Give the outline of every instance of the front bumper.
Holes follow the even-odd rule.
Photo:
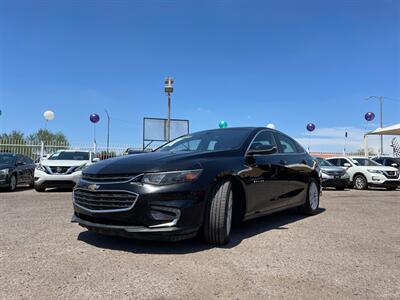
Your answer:
[[[36,168],[34,176],[34,184],[35,188],[73,188],[79,181],[83,172],[79,171],[70,174],[49,174],[37,169]]]
[[[346,187],[348,186],[350,182],[350,178],[348,174],[347,174],[340,176],[335,176],[322,173],[321,182],[322,187],[337,187],[339,188]]]
[[[95,185],[91,182],[87,182],[82,179],[74,190],[73,198],[74,214],[71,221],[77,223],[81,226],[102,234],[144,239],[164,240],[173,241],[189,238],[195,236],[202,225],[207,193],[206,188],[199,183],[189,183],[177,184],[166,186],[158,186],[128,182],[122,183],[96,183],[96,191],[90,191],[90,186]],[[101,200],[105,193],[113,192],[111,193],[125,192],[138,195],[131,207],[120,209],[96,210],[96,209],[85,207],[77,191],[94,193],[99,196]],[[159,217],[165,217],[165,213],[170,213],[170,219],[165,219]],[[97,203],[90,200],[92,204]]]
[[[383,174],[379,174],[371,173],[369,178],[368,183],[369,186],[380,187],[396,187],[400,185],[400,177],[388,178],[384,175]]]
[[[117,236],[147,240],[173,241],[177,241],[190,238],[196,236],[198,231],[198,227],[188,228],[183,228],[175,226],[174,227],[154,228],[150,228],[143,226],[131,226],[111,225],[103,224],[92,222],[82,219],[75,214],[73,214],[71,221],[73,223],[77,223],[81,226],[86,228],[90,231],[106,235]]]

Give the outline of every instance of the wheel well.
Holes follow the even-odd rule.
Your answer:
[[[360,175],[365,178],[368,183],[368,181],[366,177],[363,173],[359,172],[358,172],[356,173],[355,173],[351,179],[351,181],[354,181],[354,178],[359,175]]]
[[[245,191],[241,182],[238,178],[232,175],[231,176],[227,176],[220,179],[225,179],[229,180],[232,184],[233,202],[233,223],[236,224],[240,223],[244,218],[246,211],[247,202],[246,195]]]

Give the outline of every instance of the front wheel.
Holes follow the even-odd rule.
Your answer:
[[[309,184],[306,201],[303,205],[299,207],[300,212],[310,215],[314,215],[317,213],[319,206],[319,198],[320,194],[318,184],[316,180],[312,178]]]
[[[204,238],[206,242],[212,244],[223,245],[229,242],[232,222],[233,206],[232,184],[229,180],[225,180],[218,183],[214,190],[207,209],[205,218],[204,229]]]
[[[364,190],[368,188],[368,186],[367,179],[362,175],[356,175],[354,178],[354,187],[359,190]]]
[[[15,174],[11,175],[10,180],[8,187],[9,192],[10,191],[14,191],[16,189],[17,183],[17,179],[15,175],[13,175]]]

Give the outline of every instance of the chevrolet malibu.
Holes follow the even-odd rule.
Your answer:
[[[86,168],[73,193],[74,214],[71,220],[91,231],[103,234],[137,238],[175,241],[201,235],[207,243],[223,245],[229,241],[232,224],[251,219],[297,206],[301,212],[312,215],[318,211],[320,192],[320,171],[318,165],[312,158],[294,139],[274,129],[242,127],[210,130],[190,134],[178,138],[150,153],[114,158],[97,163]]]

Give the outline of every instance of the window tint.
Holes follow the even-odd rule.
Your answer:
[[[279,143],[280,143],[281,147],[283,153],[298,153],[297,147],[296,146],[296,142],[294,141],[288,137],[281,134],[277,134]]]
[[[253,141],[249,149],[250,150],[263,150],[271,148],[271,146],[276,146],[276,143],[273,136],[272,132],[268,131],[263,131],[259,132]]]
[[[328,161],[332,164],[336,166],[338,166],[338,163],[339,159],[329,159]]]
[[[346,159],[340,159],[339,161],[339,165],[337,166],[341,166],[344,167],[344,164],[349,163],[347,164],[352,164]]]

